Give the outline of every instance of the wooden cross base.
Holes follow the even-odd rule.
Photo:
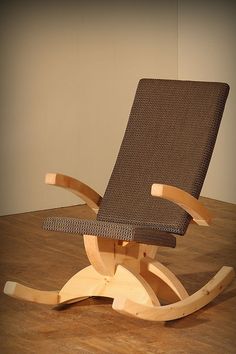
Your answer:
[[[38,303],[57,305],[76,302],[92,296],[100,296],[109,297],[114,299],[112,306],[114,310],[124,314],[147,320],[158,321],[165,321],[172,320],[186,316],[196,311],[206,305],[225,289],[235,276],[233,268],[229,267],[222,267],[220,271],[202,288],[194,294],[189,296],[183,285],[171,271],[155,259],[157,247],[148,245],[118,241],[88,235],[84,235],[85,248],[91,265],[81,270],[72,277],[63,287],[60,291],[41,291],[27,287],[18,283],[8,281],[5,286],[4,293],[13,297]]]

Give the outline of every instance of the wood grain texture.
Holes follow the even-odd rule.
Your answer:
[[[99,208],[99,205],[102,199],[102,197],[94,190],[86,184],[72,177],[58,173],[47,173],[45,177],[45,182],[46,184],[55,186],[63,188],[73,193],[83,200],[90,208],[94,210],[95,213],[97,213]]]
[[[97,271],[102,274],[107,275],[114,275],[117,265],[120,264],[130,267],[138,273],[140,272],[140,259],[147,256],[151,258],[149,259],[155,258],[157,251],[158,247],[154,245],[141,244],[134,242],[129,242],[124,246],[125,243],[121,241],[108,238],[97,237],[90,235],[84,235],[84,244],[87,256],[90,262]]]
[[[201,226],[209,226],[211,222],[212,217],[208,210],[198,200],[188,193],[176,187],[168,185],[160,184],[153,184],[151,190],[151,194],[155,197],[159,197],[170,201],[178,205],[182,208],[192,216],[194,222]]]
[[[189,315],[202,308],[208,304],[217,296],[232,282],[235,277],[235,273],[232,267],[223,266],[215,276],[205,285],[199,290],[190,296],[186,297],[182,300],[168,305],[162,306],[153,306],[141,304],[136,303],[129,299],[125,298],[118,298],[114,300],[113,304],[113,308],[119,312],[125,314],[147,320],[168,321],[178,319]]]
[[[235,353],[236,343],[236,280],[217,298],[205,308],[188,317],[168,323],[161,322],[157,323],[122,316],[111,309],[111,300],[103,298],[91,298],[78,303],[63,307],[59,310],[52,309],[50,306],[21,301],[9,297],[0,292],[0,353],[8,354],[15,353],[25,354],[32,353],[83,353],[87,354],[98,353],[138,354],[143,353],[185,353],[189,354],[210,353]],[[0,252],[1,267],[0,272],[1,290],[8,279],[39,289],[58,290],[74,274],[89,264],[84,250],[82,236],[72,236],[44,231],[41,228],[42,218],[53,215],[92,218],[95,214],[86,205],[1,217],[0,222],[1,247]],[[159,248],[158,260],[176,274],[186,287],[189,295],[198,290],[224,265],[236,267],[236,205],[229,204],[204,198],[202,201],[215,216],[211,228],[200,228],[196,225],[191,225],[184,237],[177,238],[177,249]]]
[[[114,276],[103,275],[99,273],[91,266],[86,267],[73,276],[61,290],[59,293],[60,303],[62,303],[76,299],[84,298],[90,296],[97,296],[113,298],[118,297],[127,297],[133,301],[141,304],[145,303],[147,305],[160,305],[160,304],[152,289],[145,280],[131,270],[124,266],[118,265]]]

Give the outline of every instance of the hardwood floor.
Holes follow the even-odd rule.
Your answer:
[[[70,354],[79,353],[85,354],[98,353],[140,354],[157,353],[213,353],[232,354],[236,352],[236,279],[224,293],[203,309],[185,318],[170,322],[150,322],[122,316],[111,309],[111,300],[102,298],[98,299],[92,298],[82,302],[56,309],[49,306],[16,300],[5,295],[1,291],[0,298],[0,353],[7,354],[41,353],[45,354],[64,353]],[[77,216],[83,218],[93,218],[92,214],[86,205],[0,217],[1,246],[0,255],[0,285],[2,290],[7,280],[17,281],[29,286],[45,290],[59,290],[71,276],[89,263],[85,254],[82,237],[43,231],[41,227],[42,219],[50,215]],[[191,225],[186,235],[178,237],[176,249],[160,248],[159,260],[177,274],[191,294],[203,285],[224,265],[233,266],[236,270],[236,205],[221,202],[209,199],[202,198],[203,203],[208,206],[215,216],[212,226],[208,228]]]

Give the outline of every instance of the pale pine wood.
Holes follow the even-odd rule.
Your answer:
[[[15,282],[8,281],[5,285],[4,290],[5,294],[18,299],[39,303],[51,305],[57,305],[59,302],[58,292],[56,291],[43,291],[31,288]]]
[[[98,272],[103,275],[114,275],[115,271],[115,257],[114,253],[115,245],[115,240],[107,238],[92,236],[94,235],[83,235],[86,254],[90,262],[96,270]]]
[[[156,321],[170,320],[186,316],[202,307],[209,302],[222,291],[230,282],[234,276],[234,272],[232,268],[228,267],[223,267],[212,280],[204,287],[193,295],[188,296],[187,292],[175,275],[159,262],[154,260],[155,255],[157,250],[157,246],[150,246],[134,243],[136,242],[125,243],[107,238],[100,238],[89,235],[84,236],[85,247],[88,257],[92,265],[80,271],[67,282],[59,292],[55,292],[41,291],[29,288],[14,282],[7,282],[5,288],[5,294],[25,300],[41,303],[56,304],[62,304],[76,302],[92,296],[100,296],[113,298],[113,308],[121,313],[134,316],[139,318]],[[160,306],[159,296],[163,300],[179,299],[181,300],[171,305]]]
[[[64,354],[91,353],[115,353],[119,354],[156,353],[160,351],[166,353],[185,353],[190,354],[211,353],[218,354],[235,352],[236,342],[235,330],[236,326],[236,277],[231,285],[206,308],[180,320],[167,322],[153,322],[135,319],[130,316],[122,316],[111,308],[110,298],[90,298],[84,301],[52,310],[48,306],[19,301],[0,292],[0,352],[9,354],[24,353],[60,353]],[[69,237],[58,233],[54,239],[46,230],[40,230],[42,219],[49,216],[69,216],[89,219],[94,217],[94,213],[85,205],[13,215],[1,216],[0,221],[1,247],[0,266],[0,281],[2,289],[6,280],[14,277],[14,281],[30,283],[39,289],[57,289],[78,270],[88,265],[81,237]],[[179,238],[177,249],[159,247],[158,260],[166,265],[182,279],[189,293],[193,293],[211,278],[212,274],[224,264],[236,266],[235,248],[236,212],[236,205],[205,198],[201,198],[202,202],[213,211],[216,216],[210,228],[200,228],[196,225],[190,225],[186,236]]]
[[[115,298],[113,305],[113,309],[123,314],[132,315],[137,318],[154,321],[167,321],[176,319],[184,317],[198,310],[206,305],[210,302],[226,288],[232,281],[235,276],[233,268],[224,266],[205,286],[195,293],[185,299],[173,304],[164,306],[154,306],[141,305],[124,298]]]
[[[59,303],[65,303],[88,296],[99,296],[113,298],[113,299],[120,296],[124,296],[138,303],[142,304],[144,303],[151,306],[160,304],[155,294],[146,281],[136,274],[130,269],[122,265],[118,265],[114,276],[107,276],[99,273],[91,266],[89,266],[77,273],[66,283],[59,293]]]
[[[139,274],[140,268],[140,259],[147,256],[151,259],[155,258],[158,248],[158,247],[154,245],[150,245],[140,244],[133,242],[126,242],[125,244],[121,241],[108,238],[98,237],[90,235],[84,235],[84,244],[86,253],[88,258],[90,262],[97,271],[102,274],[107,275],[114,275],[117,264],[122,264],[132,268]]]
[[[149,257],[150,259],[154,259],[156,255],[158,250],[158,246],[152,245],[147,245],[139,243],[133,242],[128,242],[124,247],[124,243],[120,244],[116,241],[114,251],[115,264],[122,264],[132,269],[137,273],[140,273],[140,260],[144,257]]]
[[[178,205],[182,208],[192,216],[194,222],[202,226],[209,226],[211,222],[212,217],[210,213],[198,200],[188,193],[176,187],[168,185],[160,184],[153,184],[151,190],[152,196],[159,197],[173,202]]]
[[[169,297],[169,287],[173,291],[177,298],[177,299],[182,300],[189,296],[186,290],[182,284],[176,276],[166,267],[161,263],[156,260],[151,259],[148,257],[144,257],[146,258],[141,259],[141,273],[142,277],[152,284],[152,278],[156,282],[158,286],[156,289],[156,293],[163,299],[168,301]],[[156,277],[149,277],[151,272]],[[157,278],[161,279],[162,283],[158,282]]]
[[[97,237],[86,235],[84,237],[86,250],[89,258],[96,268],[92,265],[82,270],[73,276],[64,286],[60,292],[53,292],[41,291],[29,288],[14,282],[7,282],[5,286],[5,294],[22,299],[39,303],[56,304],[60,304],[76,302],[92,296],[100,296],[113,298],[113,308],[122,313],[128,315],[132,315],[139,318],[155,321],[170,320],[186,316],[204,306],[220,293],[227,286],[234,276],[233,268],[227,267],[223,267],[211,281],[199,291],[189,297],[187,292],[179,281],[172,272],[159,262],[147,256],[142,245],[133,243],[128,244],[125,246],[121,242],[108,239],[97,238]],[[169,294],[165,289],[169,289],[181,300],[171,305],[161,306],[157,294],[168,300]],[[163,283],[159,283],[156,289],[153,280],[153,275]]]
[[[49,185],[52,185],[64,188],[70,191],[86,202],[87,205],[97,213],[99,208],[100,203],[102,199],[102,197],[95,191],[90,187],[84,183],[72,177],[57,173],[47,173],[45,177],[45,183]]]

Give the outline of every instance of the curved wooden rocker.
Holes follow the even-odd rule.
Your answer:
[[[57,305],[79,301],[91,296],[103,296],[113,298],[113,309],[121,313],[152,321],[165,321],[180,318],[190,314],[203,307],[221,293],[234,277],[234,270],[230,267],[224,267],[200,290],[189,296],[185,288],[171,271],[155,259],[158,246],[175,247],[176,241],[175,235],[184,235],[190,222],[194,222],[201,226],[209,226],[212,216],[198,200],[212,154],[229,89],[228,84],[220,83],[198,82],[171,80],[144,79],[139,82],[125,135],[109,182],[103,198],[87,185],[73,178],[60,174],[51,173],[46,175],[46,183],[67,189],[83,199],[97,215],[97,220],[80,220],[76,218],[48,218],[45,224],[45,229],[84,235],[85,250],[91,265],[75,274],[59,291],[40,291],[12,282],[7,282],[4,291],[7,295],[34,302]]]
[[[217,273],[208,283],[199,290],[190,296],[177,302],[170,305],[160,306],[152,306],[144,304],[140,304],[129,299],[125,298],[116,298],[113,303],[113,309],[121,313],[126,315],[130,315],[141,319],[155,321],[166,321],[178,319],[184,317],[193,313],[200,309],[209,303],[217,296],[228,286],[235,276],[233,268],[224,266]]]

